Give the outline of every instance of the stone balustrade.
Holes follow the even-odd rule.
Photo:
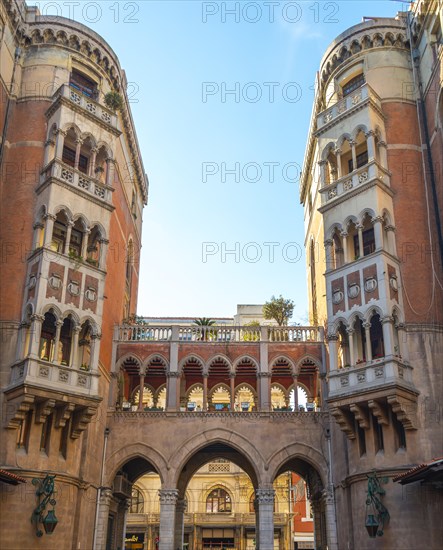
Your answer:
[[[371,101],[381,110],[381,99],[367,83],[327,109],[319,113],[317,117],[317,131],[319,131],[331,123],[339,122],[339,120],[355,108],[360,108],[365,101]]]

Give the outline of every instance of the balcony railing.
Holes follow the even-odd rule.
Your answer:
[[[358,106],[363,102],[368,99],[375,103],[377,107],[381,110],[381,99],[367,83],[360,88],[356,90],[329,108],[319,113],[317,117],[317,131],[321,130],[321,129],[333,121],[337,121],[352,109]]]
[[[115,113],[90,97],[87,96],[77,89],[67,84],[63,84],[55,93],[53,97],[54,102],[59,98],[65,98],[74,105],[84,110],[89,114],[100,120],[100,122],[110,125],[113,129],[118,130],[117,123],[117,117]]]
[[[146,342],[165,341],[209,343],[226,343],[233,342],[237,343],[266,342],[322,342],[322,332],[320,327],[304,327],[300,326],[292,327],[239,327],[219,326],[201,327],[179,326],[158,326],[146,324],[116,326],[114,339],[121,342]]]
[[[84,396],[98,395],[98,382],[99,376],[97,372],[87,371],[34,358],[28,358],[12,366],[11,381],[9,387],[17,386],[24,383],[28,383],[37,386],[52,389],[64,393],[71,393],[80,394]]]
[[[76,189],[79,189],[92,197],[106,202],[111,203],[112,199],[112,189],[99,181],[97,179],[87,175],[62,162],[61,160],[56,158],[47,165],[41,174],[40,183],[43,184],[48,178],[52,177]]]
[[[343,368],[329,373],[329,398],[351,394],[357,392],[363,392],[376,389],[377,387],[384,388],[390,384],[396,384],[404,387],[408,389],[414,389],[412,378],[412,367],[397,356],[391,356],[389,357],[378,358],[370,361],[360,363],[352,367]]]
[[[251,525],[255,525],[256,517],[254,513],[192,513],[186,512],[184,516],[185,525]],[[128,513],[127,521],[129,525],[144,524],[154,525],[160,522],[160,513],[140,513],[134,514]],[[282,525],[287,523],[289,515],[284,513],[274,513],[274,525]]]
[[[390,173],[382,167],[377,161],[374,160],[366,165],[350,173],[331,183],[326,185],[320,189],[322,200],[322,206],[333,200],[344,195],[349,192],[375,179],[381,180],[385,184],[390,186]]]

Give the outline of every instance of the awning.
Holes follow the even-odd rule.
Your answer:
[[[436,482],[443,481],[443,458],[433,459],[429,462],[418,465],[394,477],[392,481],[397,482],[403,485],[419,481]]]

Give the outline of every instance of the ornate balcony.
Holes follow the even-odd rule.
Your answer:
[[[365,84],[360,88],[342,99],[332,106],[318,114],[317,119],[317,136],[321,134],[327,129],[341,121],[344,118],[349,116],[367,106],[370,105],[382,114],[381,99],[369,85]]]
[[[106,107],[67,84],[63,84],[55,93],[52,98],[52,105],[48,112],[49,117],[61,105],[65,105],[72,109],[89,118],[117,136],[121,134],[118,128],[118,119],[115,113]]]
[[[376,184],[381,185],[385,188],[390,186],[390,172],[381,166],[377,161],[374,160],[363,167],[359,168],[335,181],[322,187],[319,191],[321,196],[322,207],[318,210],[323,213],[325,210],[330,208],[364,190],[363,189]]]
[[[83,196],[88,199],[92,199],[102,206],[104,206],[110,210],[114,208],[112,205],[112,196],[113,188],[109,185],[104,184],[97,179],[87,175],[80,171],[64,163],[59,159],[55,157],[42,171],[40,177],[40,187],[48,184],[53,180],[76,193]]]

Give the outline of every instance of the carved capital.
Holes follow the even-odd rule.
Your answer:
[[[275,490],[273,489],[257,489],[255,493],[256,495],[256,500],[259,506],[263,504],[273,504],[275,499]]]
[[[158,491],[158,492],[160,500],[160,504],[163,505],[175,505],[178,499],[178,494],[179,494],[178,490],[174,489],[162,489]]]
[[[393,317],[389,316],[385,316],[381,319],[381,323],[383,324],[387,323],[392,324],[394,321]]]
[[[372,218],[371,217],[371,221],[373,224],[378,223],[383,223],[384,221],[383,217],[381,216],[376,216]]]
[[[32,322],[43,323],[45,319],[44,316],[37,314],[35,314],[31,316],[31,320]]]
[[[271,378],[272,374],[269,372],[261,372],[257,373],[258,378]]]

